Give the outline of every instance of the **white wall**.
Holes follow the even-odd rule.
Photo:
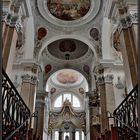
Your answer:
[[[106,17],[103,18],[102,34],[102,53],[103,59],[108,60],[108,59],[112,59],[113,58],[111,50],[111,40],[110,42],[111,36],[111,21]]]

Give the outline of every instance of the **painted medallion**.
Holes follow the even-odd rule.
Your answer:
[[[86,15],[90,8],[90,0],[48,0],[47,4],[48,8],[48,9],[52,15],[59,19],[67,21],[70,21],[79,19],[84,16]]]

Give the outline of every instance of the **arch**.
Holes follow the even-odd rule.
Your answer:
[[[82,71],[80,69],[72,68],[67,68],[65,69],[71,69],[76,71],[80,73],[85,79],[88,86],[88,91],[90,89],[89,85],[90,86],[89,82],[90,82],[87,75]],[[50,77],[58,71],[64,69],[66,68],[60,68],[59,69],[55,69],[51,71],[53,72],[48,73],[46,78],[44,82],[45,84],[45,88],[46,90],[46,85]]]
[[[61,39],[69,39],[67,38],[71,39],[75,39],[80,41],[88,45],[88,47],[90,47],[93,52],[95,57],[95,61],[96,61],[98,57],[97,56],[96,50],[95,49],[94,44],[91,43],[90,40],[89,40],[84,37],[79,36],[81,37],[78,36],[80,35],[70,35],[64,34],[66,35],[61,35],[53,37],[49,38],[51,39],[47,39],[45,40],[47,41],[43,42],[42,47],[40,50],[38,57],[38,62],[40,60],[41,56],[41,54],[46,47],[53,42]]]

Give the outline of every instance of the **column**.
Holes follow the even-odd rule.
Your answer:
[[[131,25],[132,25],[130,21],[127,20],[130,19],[131,21],[131,19],[126,13],[126,8],[121,8],[123,9],[119,9],[120,21],[121,28],[120,31],[120,46],[122,47],[120,47],[122,54],[124,64],[124,68],[126,77],[126,80],[128,92],[130,92],[133,88],[138,83],[137,76],[138,76],[137,73],[138,57],[135,41],[133,33],[133,30]]]
[[[8,20],[8,15],[9,15],[11,19],[11,15],[7,12],[3,12],[2,23],[2,39],[4,44],[5,40],[5,39],[7,35],[8,24],[6,24],[7,18]]]
[[[72,133],[72,140],[75,140],[75,130],[73,130]]]
[[[59,140],[62,140],[62,130],[60,128],[59,133]]]
[[[35,111],[35,107],[36,93],[37,76],[38,71],[37,73],[38,66],[34,64],[30,64],[32,63],[28,64],[23,64],[25,65],[24,68],[24,73],[21,77],[22,79],[21,90],[20,94],[22,98],[26,104],[29,108],[31,112],[31,114]]]
[[[104,134],[105,134],[105,130],[107,129],[107,116],[106,101],[106,96],[105,85],[104,78],[103,74],[101,75],[99,75],[97,79],[98,88],[100,96],[100,100],[101,114],[101,133]]]
[[[89,106],[89,98],[87,94],[86,98],[86,102],[85,100],[86,104],[86,109],[85,107],[86,113],[86,133],[85,131],[86,135],[86,138],[90,140],[90,119]]]
[[[22,76],[22,83],[21,87],[22,85],[21,90],[21,96],[24,101],[29,108],[32,114],[34,111],[35,96],[36,92],[35,94],[36,90],[36,83],[37,77],[32,75],[26,74]]]
[[[106,98],[106,105],[107,111],[111,112],[112,114],[115,109],[116,108],[115,103],[115,99],[113,85],[113,75],[111,74],[109,74],[105,76],[105,84]]]
[[[11,68],[12,68],[13,58],[14,60],[14,55],[16,47],[17,39],[18,37],[17,32],[15,27],[18,17],[19,16],[14,16],[8,15],[7,18],[6,24],[7,24],[5,28],[5,30],[3,36],[4,41],[3,44],[3,66],[6,71],[7,67],[7,66]],[[8,63],[9,61],[9,65]]]
[[[100,102],[98,92],[98,90],[97,90],[92,93],[91,94],[89,98],[90,113],[90,121],[91,119],[90,124],[90,140],[96,140],[97,136],[98,138],[99,133],[96,128],[96,127],[100,125],[99,118],[99,110]]]
[[[45,107],[46,103],[45,100],[47,96],[47,93],[44,91],[41,92],[42,91],[37,92],[36,100],[35,111],[39,112],[38,113],[38,117],[37,122],[34,118],[35,122],[34,120],[34,125],[35,127],[33,128],[37,129],[33,131],[35,132],[38,139],[41,140],[42,140],[43,136],[43,132],[45,124],[46,123],[47,123],[44,117],[45,117]]]
[[[107,114],[109,111],[112,115],[113,114],[113,110],[114,111],[116,107],[115,98],[113,84],[113,75],[111,74],[107,74],[105,77],[105,84],[106,98],[106,104]],[[112,130],[111,129],[111,125],[114,125],[114,123],[113,119],[108,119],[107,117],[108,121],[107,119],[108,125],[108,129]],[[109,113],[109,115],[108,118],[110,115]]]

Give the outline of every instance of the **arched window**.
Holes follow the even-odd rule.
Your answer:
[[[80,107],[80,103],[78,98],[75,96],[73,96],[73,107]]]
[[[76,131],[75,136],[75,140],[80,140],[79,137],[80,139],[79,135],[79,131]]]
[[[82,130],[82,140],[84,140],[84,132]]]
[[[80,101],[78,97],[71,93],[64,93],[60,95],[55,99],[54,103],[54,107],[62,107],[62,106],[66,99],[70,101],[68,102],[71,102],[73,107],[77,108],[81,107]]]
[[[59,132],[57,131],[55,131],[55,140],[59,140]]]
[[[64,140],[65,140],[66,135],[67,136],[70,137],[70,133],[68,132],[64,132],[63,139]]]
[[[54,107],[62,107],[62,95],[61,95],[55,100]]]

